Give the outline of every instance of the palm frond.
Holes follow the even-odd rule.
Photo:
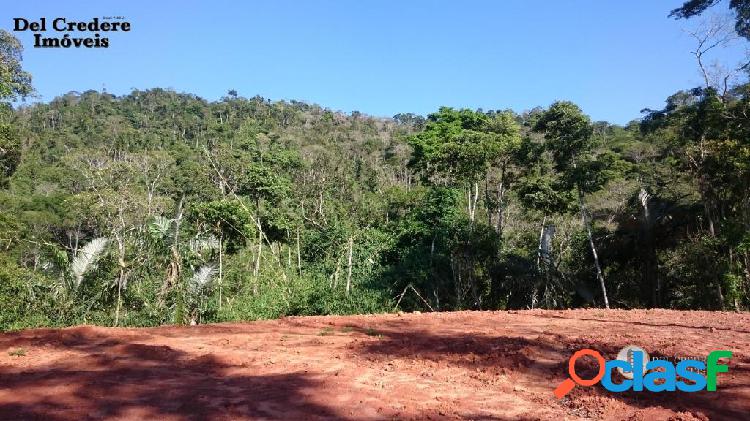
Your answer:
[[[200,252],[207,251],[218,250],[219,246],[219,239],[212,235],[205,237],[200,237],[190,240],[189,244],[191,251],[199,253]]]
[[[101,254],[104,250],[109,240],[103,237],[99,237],[92,240],[80,249],[71,264],[70,269],[74,277],[76,288],[80,285],[83,279],[83,277],[91,268],[95,266],[96,262]]]
[[[215,272],[215,268],[210,265],[206,265],[199,268],[193,275],[191,279],[191,284],[200,289],[206,286],[211,280]]]
[[[147,228],[152,238],[157,239],[161,239],[166,237],[169,232],[170,228],[172,224],[173,220],[159,215],[160,216],[155,216],[153,220],[149,222]]]

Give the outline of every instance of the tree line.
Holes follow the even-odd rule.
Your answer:
[[[47,103],[11,107],[9,102],[32,93],[30,76],[20,66],[21,45],[8,33],[0,31],[2,62],[0,97],[5,101],[0,116],[0,328],[87,323],[137,326],[254,319],[307,314],[337,314],[407,310],[430,310],[601,307],[747,310],[750,303],[750,83],[712,84],[678,92],[668,98],[664,110],[646,110],[643,117],[624,126],[593,121],[575,104],[566,100],[524,112],[441,108],[426,117],[404,112],[389,119],[339,112],[303,102],[245,98],[232,89],[217,102],[165,89],[135,90],[122,97],[98,91],[69,92]]]

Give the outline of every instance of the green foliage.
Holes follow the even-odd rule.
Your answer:
[[[590,141],[593,131],[589,117],[583,114],[580,108],[571,102],[554,102],[535,124],[534,130],[544,133],[547,149],[551,151],[557,171],[564,171],[576,164],[578,159],[589,151],[591,147]]]
[[[216,103],[165,89],[137,90],[121,97],[94,91],[74,92],[18,110],[0,108],[0,329],[85,323],[143,326],[270,318],[291,315],[373,313],[399,309],[429,311],[602,305],[596,289],[606,286],[614,307],[750,308],[750,270],[750,85],[741,85],[722,97],[709,88],[680,92],[668,98],[666,107],[624,127],[591,121],[575,103],[563,101],[519,115],[512,112],[441,108],[426,118],[405,112],[387,120],[354,112],[348,115],[297,101],[272,102],[261,97],[246,98],[233,91]],[[30,94],[29,76],[20,69],[20,48],[16,40],[0,30],[0,102]]]
[[[74,279],[75,287],[79,287],[85,274],[94,268],[97,260],[104,250],[109,240],[105,238],[95,238],[79,250],[77,255],[72,261],[70,267]]]
[[[56,292],[54,287],[50,281],[46,280],[44,276],[25,269],[6,259],[0,257],[0,330],[8,330],[57,324],[54,318],[55,313],[51,299]]]
[[[23,70],[21,66],[23,46],[12,34],[4,30],[0,30],[0,101],[14,101],[19,98],[24,98],[32,93],[33,89],[31,85],[31,75]]]
[[[491,117],[483,113],[464,109],[458,111],[444,106],[438,112],[429,116],[424,131],[410,138],[410,142],[414,149],[413,165],[429,175],[442,174],[453,180],[474,182],[485,174],[490,166],[503,155],[509,153],[520,145],[520,133],[519,128],[512,115],[504,112]]]
[[[255,230],[252,217],[236,200],[227,200],[223,200],[200,203],[193,205],[190,212],[190,219],[196,224],[196,228],[201,232],[206,232],[211,233],[217,237],[221,237],[222,241],[226,242],[227,251],[232,252],[244,246]]]
[[[20,143],[18,140],[17,134],[13,131],[10,125],[0,122],[0,186],[2,186],[6,183],[8,178],[14,173],[20,161],[21,157]]]

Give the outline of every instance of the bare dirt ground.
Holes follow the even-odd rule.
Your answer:
[[[541,420],[612,419],[641,420],[750,419],[750,314],[661,311],[576,310],[568,311],[471,312],[333,317],[299,317],[270,321],[189,327],[123,328],[78,327],[65,329],[42,329],[0,334],[0,419],[82,420],[87,419],[169,420],[280,419],[300,420],[317,419],[434,419]],[[610,393],[598,385],[588,388],[576,387],[568,397],[558,401],[551,392],[566,376],[568,357],[579,348],[594,348],[610,359],[627,344],[638,344],[655,356],[704,356],[716,348],[733,350],[729,372],[719,374],[718,392]],[[580,375],[596,371],[584,365]]]

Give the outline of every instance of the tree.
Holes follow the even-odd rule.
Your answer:
[[[255,213],[252,218],[256,226],[258,235],[256,260],[253,274],[257,279],[260,269],[263,242],[268,240],[268,234],[263,228],[268,228],[269,216],[274,210],[265,211],[263,206],[267,201],[272,210],[277,207],[290,190],[290,180],[284,175],[284,171],[295,167],[299,164],[295,154],[284,150],[273,138],[269,138],[258,132],[258,127],[253,124],[245,124],[240,129],[232,143],[219,149],[218,160],[214,163],[218,174],[228,190],[235,198],[246,197],[255,205]],[[270,140],[267,144],[262,140]]]
[[[14,101],[20,98],[24,98],[32,94],[33,90],[31,83],[31,75],[27,72],[23,70],[21,64],[23,47],[19,40],[7,31],[0,29],[0,101]]]
[[[535,124],[534,129],[544,133],[547,148],[551,153],[556,170],[561,173],[563,186],[573,187],[577,190],[582,222],[586,230],[596,269],[596,274],[602,293],[605,308],[609,308],[609,304],[604,277],[599,258],[594,242],[590,220],[585,206],[584,195],[601,187],[603,180],[599,177],[602,173],[600,163],[591,159],[590,155],[592,148],[591,138],[593,131],[590,119],[584,115],[579,107],[571,102],[554,102]]]
[[[722,0],[687,0],[682,6],[671,11],[669,16],[678,19],[687,19],[702,14],[708,9],[722,2]],[[735,12],[736,16],[735,30],[740,35],[750,40],[750,0],[730,0],[729,4],[729,8]]]
[[[122,97],[93,91],[67,93],[49,102],[5,109],[15,150],[0,196],[0,276],[15,280],[0,290],[0,302],[13,304],[0,314],[0,325],[112,323],[123,325],[244,320],[285,315],[383,311],[392,309],[397,297],[402,308],[446,310],[538,307],[567,308],[601,301],[598,291],[606,276],[607,301],[622,307],[660,306],[686,308],[750,308],[750,86],[730,84],[724,95],[705,87],[679,92],[668,99],[667,106],[623,127],[605,122],[592,123],[574,104],[563,102],[525,112],[438,109],[428,120],[406,113],[391,119],[331,112],[317,105],[229,95],[214,102],[164,89],[136,90]],[[97,237],[109,239],[105,248],[88,249]],[[83,279],[79,288],[64,288],[74,279]]]
[[[142,175],[137,163],[130,155],[124,155],[116,159],[100,156],[70,157],[69,161],[80,173],[85,181],[85,190],[76,196],[76,201],[82,205],[90,207],[92,214],[104,228],[107,235],[113,237],[117,252],[117,277],[114,283],[116,294],[114,325],[119,325],[123,298],[123,290],[127,287],[130,273],[133,269],[132,264],[136,256],[145,251],[133,246],[139,233],[148,215],[148,196],[144,193],[143,184],[139,179]]]
[[[730,90],[740,74],[748,69],[749,62],[743,62],[726,66],[717,61],[712,64],[707,61],[708,55],[713,50],[719,48],[725,48],[732,44],[737,38],[735,31],[730,27],[730,23],[723,17],[714,17],[709,20],[700,24],[697,28],[687,32],[696,40],[696,46],[693,54],[704,82],[704,89],[713,89],[719,93],[719,99],[723,100],[728,98]]]
[[[0,187],[2,187],[6,184],[8,179],[15,171],[21,159],[21,146],[16,132],[9,124],[0,123]],[[0,109],[0,114],[3,112]]]
[[[468,216],[471,221],[475,221],[477,204],[479,200],[479,182],[487,177],[487,172],[492,165],[499,163],[501,167],[506,162],[510,152],[520,145],[519,127],[510,114],[502,113],[490,118],[483,113],[466,109],[456,110],[443,106],[438,112],[429,116],[425,131],[410,138],[410,142],[414,148],[412,165],[421,170],[437,184],[457,184],[466,186],[468,193]]]
[[[750,273],[746,268],[750,262],[744,245],[750,231],[750,200],[747,192],[750,187],[750,147],[747,136],[748,88],[747,84],[735,89],[743,94],[739,97],[734,95],[723,98],[712,88],[694,90],[677,94],[670,98],[664,110],[651,112],[643,122],[643,132],[652,137],[662,139],[667,143],[667,149],[673,168],[688,177],[690,185],[698,199],[696,204],[699,236],[686,240],[681,249],[692,251],[687,253],[677,252],[671,254],[682,259],[701,250],[705,253],[709,252],[718,257],[706,260],[713,266],[707,271],[710,284],[705,277],[694,281],[712,285],[716,307],[722,309],[728,302],[737,307],[742,280],[750,286]],[[696,260],[680,263],[686,267],[699,267],[706,270],[706,263],[695,264]],[[688,280],[683,276],[683,284],[689,284]],[[676,268],[673,273],[681,273]]]
[[[21,149],[16,130],[7,123],[11,116],[10,105],[5,101],[14,101],[32,94],[31,75],[22,69],[22,54],[23,48],[19,40],[7,31],[0,29],[0,188],[4,185],[8,178],[15,170],[21,158]]]
[[[223,278],[223,256],[225,249],[233,251],[245,245],[253,229],[252,218],[236,201],[227,200],[196,204],[191,211],[191,219],[196,222],[201,232],[207,232],[218,237],[218,259],[219,309],[221,309]]]

